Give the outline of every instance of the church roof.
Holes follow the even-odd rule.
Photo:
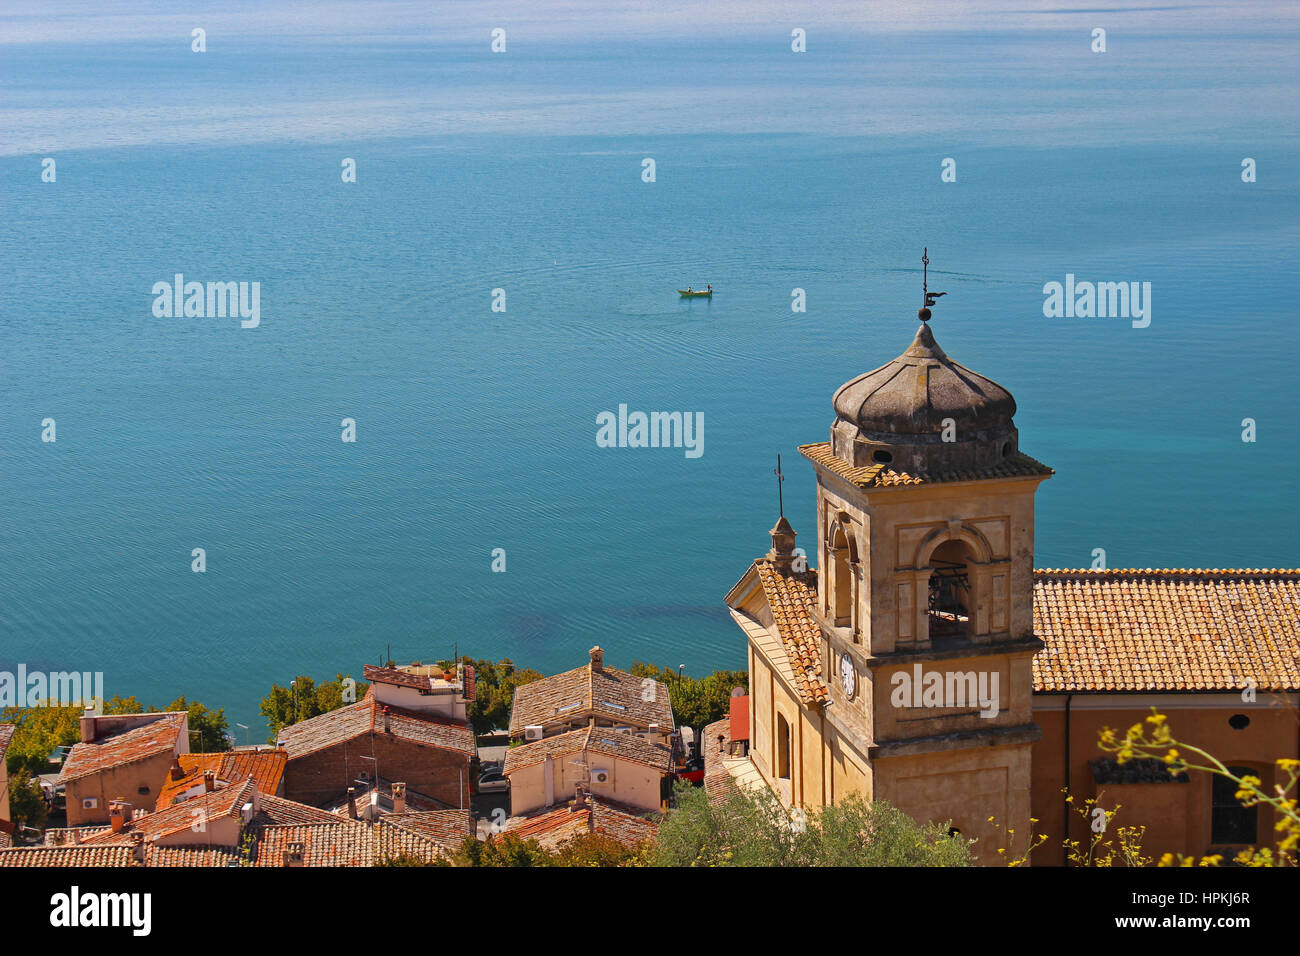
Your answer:
[[[922,435],[941,432],[946,419],[951,419],[962,433],[1010,425],[1017,406],[1010,393],[995,382],[953,361],[938,345],[928,324],[922,323],[907,351],[889,363],[850,380],[836,391],[833,402],[836,413],[842,420],[855,424],[862,432]]]
[[[986,467],[937,471],[933,473],[911,473],[895,470],[888,465],[876,463],[864,466],[853,466],[834,454],[828,441],[800,446],[799,451],[813,463],[826,468],[857,487],[870,488],[982,480],[1012,477],[1045,477],[1054,474],[1054,470],[1029,456],[1019,452]]]
[[[1034,691],[1058,693],[1104,692],[1241,691],[1250,679],[1258,691],[1300,691],[1300,570],[1132,569],[1103,571],[1073,570],[1036,570],[1034,594],[1034,630],[1046,645],[1033,659]]]
[[[771,560],[765,558],[755,561],[754,566],[788,658],[790,667],[789,676],[804,703],[815,703],[829,698],[829,690],[821,678],[822,672],[820,649],[821,631],[813,616],[817,598],[817,573],[814,569],[798,572],[778,569]]]

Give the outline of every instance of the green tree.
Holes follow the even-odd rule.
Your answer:
[[[9,804],[12,821],[16,828],[25,826],[40,830],[44,828],[48,815],[48,806],[41,791],[39,784],[27,770],[23,769],[9,778]]]
[[[748,691],[748,671],[719,670],[699,679],[689,676],[681,676],[674,670],[642,662],[635,662],[629,672],[639,677],[650,677],[666,685],[670,697],[674,722],[678,727],[688,726],[698,730],[729,715],[731,691],[738,686]]]
[[[229,726],[222,707],[214,711],[197,702],[187,702],[186,697],[182,695],[165,708],[160,709],[165,712],[186,712],[188,716],[188,726],[190,733],[190,747],[192,752],[201,753],[223,752],[230,750],[230,742],[228,738]]]
[[[9,748],[6,761],[8,772],[14,774],[25,771],[33,776],[54,771],[56,767],[49,762],[50,755],[60,746],[70,746],[80,739],[80,717],[83,711],[79,705],[61,706],[50,704],[43,704],[37,707],[21,708],[7,708],[0,712],[0,723],[10,723],[17,726]]]
[[[326,681],[318,684],[310,677],[303,675],[296,676],[293,689],[273,684],[271,692],[262,700],[259,710],[268,720],[271,731],[269,740],[273,742],[284,727],[359,701],[364,697],[368,685],[361,681],[354,681],[354,687],[349,691],[344,682],[352,679],[348,676],[338,673],[334,681]],[[352,698],[345,701],[345,696]]]
[[[474,667],[476,688],[475,699],[468,704],[468,716],[475,732],[480,734],[508,726],[515,688],[542,679],[544,675],[532,669],[520,669],[508,658],[495,662],[481,659],[477,660],[464,656],[461,661]]]
[[[675,807],[660,826],[648,862],[658,866],[770,866],[793,867],[832,866],[968,866],[973,864],[969,841],[947,835],[947,824],[919,824],[882,800],[868,804],[855,794],[822,811],[788,812],[767,788],[746,790],[731,785],[722,799],[715,802],[704,789],[681,785],[675,789]]]

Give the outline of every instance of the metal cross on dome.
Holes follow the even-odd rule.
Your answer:
[[[778,480],[779,514],[783,517],[783,493],[782,484],[784,480],[784,476],[781,470],[781,465],[780,456],[778,453],[777,460],[777,466],[773,473],[777,476]]]
[[[923,264],[923,306],[918,314],[923,323],[931,318],[930,308],[936,304],[934,300],[948,293],[944,292],[928,293],[928,247],[924,247],[922,260]]]

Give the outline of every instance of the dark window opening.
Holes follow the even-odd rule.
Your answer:
[[[1002,448],[1002,457],[1010,457],[1013,451],[1013,446],[1011,442],[1005,442]]]
[[[955,837],[961,837],[961,829],[955,826],[950,826],[948,830],[947,834],[950,838]]]
[[[1213,779],[1212,794],[1211,841],[1215,844],[1255,844],[1258,832],[1258,807],[1244,807],[1235,795],[1239,786],[1232,780],[1217,776]],[[1229,771],[1235,776],[1256,775],[1254,770],[1244,767],[1229,767]]]
[[[1243,714],[1236,714],[1229,718],[1228,722],[1231,728],[1235,730],[1242,730],[1249,726],[1251,721],[1249,717]]]
[[[875,463],[886,464],[892,463],[892,453],[885,450],[878,450],[873,453],[873,460]]]
[[[930,640],[961,639],[969,637],[971,625],[970,609],[973,605],[970,582],[966,562],[966,548],[960,541],[949,541],[939,547],[931,560],[933,570],[930,575],[928,600]]]

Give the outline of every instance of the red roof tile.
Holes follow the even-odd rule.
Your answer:
[[[172,805],[174,801],[196,787],[203,788],[205,771],[213,771],[219,786],[241,782],[250,778],[256,781],[259,792],[274,794],[279,788],[287,760],[287,754],[280,750],[269,750],[255,751],[234,751],[210,754],[183,754],[177,759],[185,775],[178,779],[168,776],[156,802],[156,808],[160,810]]]
[[[64,762],[59,781],[65,783],[106,770],[160,755],[176,749],[180,737],[185,731],[187,714],[183,712],[157,714],[157,719],[104,737],[89,743],[79,742],[74,745]]]

